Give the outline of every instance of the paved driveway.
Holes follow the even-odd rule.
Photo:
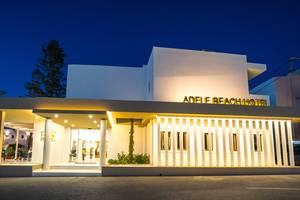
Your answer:
[[[243,199],[241,200],[251,199],[255,200],[262,199],[300,199],[300,175],[288,175],[283,176],[230,176],[218,177],[214,176],[194,177],[51,177],[45,178],[41,177],[25,178],[0,178],[0,200],[13,199],[19,200],[28,199],[32,200],[37,199],[56,199],[54,200],[65,199],[75,200],[80,199],[99,199],[103,200],[108,199],[137,199],[142,200],[153,199],[157,200],[164,199],[194,199],[198,200],[203,199]]]

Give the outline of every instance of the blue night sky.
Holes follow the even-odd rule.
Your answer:
[[[244,1],[216,0],[202,1],[191,1],[187,0],[181,1],[154,0],[150,1],[143,0],[137,1],[124,0],[120,1],[92,1],[88,0],[64,1],[37,1],[11,0],[0,4],[0,64],[1,70],[0,89],[7,91],[9,96],[25,96],[24,83],[30,80],[41,45],[52,39],[58,40],[68,56],[66,63],[117,65],[139,67],[147,62],[152,46],[159,46],[191,49],[243,54],[247,55],[250,62],[266,63],[269,69],[274,69],[287,61],[289,56],[300,56],[300,1],[277,0],[269,1],[257,0]]]

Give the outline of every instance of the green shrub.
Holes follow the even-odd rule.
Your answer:
[[[133,155],[133,159],[134,160],[130,161],[129,155],[123,152],[117,154],[117,159],[109,159],[108,162],[110,164],[148,164],[150,163],[150,159],[149,155],[145,154],[135,154]]]
[[[136,164],[148,164],[150,163],[150,159],[149,155],[145,154],[137,154],[135,155],[134,156],[134,160]]]

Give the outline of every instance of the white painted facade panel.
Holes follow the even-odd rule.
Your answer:
[[[69,98],[128,100],[166,101],[169,102],[182,102],[185,96],[222,97],[249,98],[248,77],[252,77],[256,74],[265,70],[266,66],[262,64],[248,63],[245,55],[241,55],[200,51],[154,47],[147,64],[142,67],[126,67],[108,66],[86,65],[68,65],[67,90],[66,97]]]
[[[87,65],[68,65],[67,87],[66,96],[68,98],[100,99],[117,100],[145,100],[145,84],[144,82],[145,78],[144,68],[136,67],[123,67],[109,66]]]

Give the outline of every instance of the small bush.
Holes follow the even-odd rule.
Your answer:
[[[136,164],[148,164],[150,163],[150,159],[149,155],[145,154],[137,154],[135,155],[134,156],[134,160]]]
[[[150,163],[150,159],[149,155],[145,154],[135,154],[133,155],[133,159],[130,163],[129,155],[122,152],[117,154],[117,159],[109,159],[108,162],[110,164],[148,164]]]

